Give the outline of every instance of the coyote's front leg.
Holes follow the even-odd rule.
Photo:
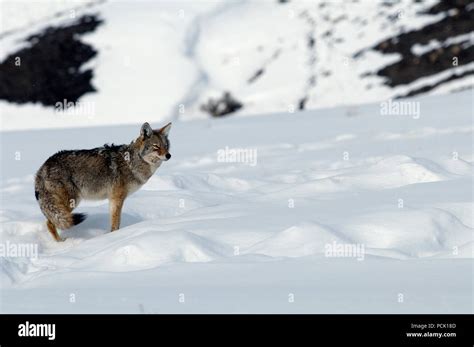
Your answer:
[[[109,199],[110,214],[111,226],[111,230],[112,232],[118,229],[119,229],[120,225],[121,217],[121,212],[124,201],[126,196],[123,190],[124,189],[115,189],[110,198]]]

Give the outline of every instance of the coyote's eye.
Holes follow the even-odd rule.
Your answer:
[[[153,144],[153,149],[155,150],[159,150],[160,148],[160,146],[156,144]]]

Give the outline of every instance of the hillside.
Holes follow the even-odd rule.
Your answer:
[[[406,96],[450,93],[472,87],[472,74],[474,67],[474,6],[472,1],[459,0],[450,2],[404,0],[392,2],[366,1],[265,1],[123,2],[85,1],[2,2],[2,15],[0,67],[0,100],[2,129],[35,128],[68,127],[158,121],[174,118],[188,119],[210,117],[202,108],[211,100],[217,108],[235,110],[235,115],[245,115],[304,110],[347,105],[349,112],[355,112],[358,105]],[[219,106],[219,100],[227,91],[241,107]],[[74,107],[58,116],[58,108],[67,108],[70,102]],[[23,63],[17,67],[18,56]]]

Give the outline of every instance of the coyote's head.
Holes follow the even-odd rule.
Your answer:
[[[170,144],[168,139],[168,135],[171,127],[171,123],[169,123],[160,129],[158,130],[153,130],[149,124],[150,123],[144,123],[141,128],[140,135],[136,142],[139,144],[139,153],[142,158],[147,162],[151,164],[155,164],[161,161],[166,161],[170,159],[171,155],[169,152]]]

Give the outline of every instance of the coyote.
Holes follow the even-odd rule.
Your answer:
[[[67,229],[82,222],[86,218],[85,214],[72,212],[82,199],[91,200],[109,199],[111,231],[119,230],[122,208],[125,198],[145,184],[163,162],[171,158],[169,151],[170,145],[168,137],[171,126],[171,122],[158,130],[153,130],[148,123],[144,123],[141,128],[140,135],[128,145],[108,145],[88,150],[72,150],[60,151],[52,156],[41,166],[36,175],[35,182],[35,196],[42,212],[47,217],[46,226],[56,241],[62,241],[56,228]]]

